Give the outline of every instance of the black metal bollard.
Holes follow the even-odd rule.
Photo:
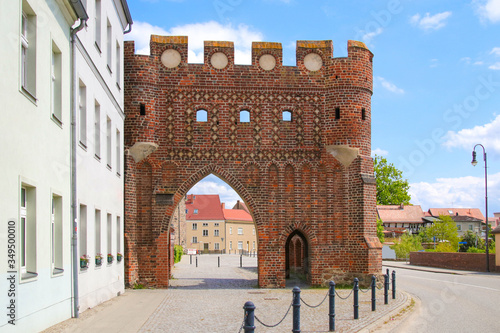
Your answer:
[[[198,259],[197,255],[195,259],[196,267],[198,267]]]
[[[372,311],[376,311],[376,279],[375,275],[372,276],[371,291],[371,307]]]
[[[300,327],[300,305],[301,307],[300,300],[300,288],[296,286],[296,287],[293,288],[293,299],[292,303],[293,309],[293,327],[292,332],[297,332],[297,333],[301,332]]]
[[[331,332],[335,331],[335,284],[332,280],[329,283],[329,331]]]
[[[192,263],[192,255],[190,255],[190,266]]]
[[[240,254],[240,269],[242,266],[242,254]]]
[[[359,319],[359,294],[358,296],[359,290],[359,282],[358,278],[354,278],[354,285],[353,289],[354,301],[354,306],[353,304],[354,310],[354,319]]]
[[[392,299],[396,299],[396,273],[393,269],[392,276]]]
[[[255,306],[251,301],[247,301],[244,305],[243,309],[244,309],[245,313],[244,330],[245,333],[254,333],[255,327],[254,323],[254,319],[255,313],[254,315]]]
[[[218,267],[220,267],[220,256],[218,256]]]
[[[389,275],[387,274],[385,275],[384,276],[384,304],[388,304],[388,298],[389,280]]]

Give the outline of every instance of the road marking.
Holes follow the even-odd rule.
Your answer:
[[[450,283],[463,286],[472,287],[489,290],[496,291],[500,292],[500,289],[497,289],[486,287],[474,285],[461,283],[452,281],[441,280],[435,279],[426,278],[411,276],[412,275],[407,275],[404,277],[410,277],[412,278],[424,280],[441,282],[446,283]]]

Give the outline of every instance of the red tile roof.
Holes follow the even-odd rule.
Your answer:
[[[420,205],[408,205],[404,206],[400,205],[377,205],[377,212],[380,219],[384,222],[389,223],[389,222],[396,223],[423,223],[422,219],[425,215],[422,210]]]
[[[187,214],[186,215],[186,220],[224,220],[224,216],[221,205],[219,195],[205,195],[191,194],[187,196],[186,203]],[[197,214],[194,213],[197,208]]]
[[[438,217],[440,215],[452,215],[467,216],[482,220],[483,221],[485,220],[484,216],[480,210],[481,209],[475,208],[431,208],[430,207],[429,212],[432,216]]]
[[[247,207],[245,203],[239,200],[236,201],[238,202],[234,205],[232,209],[240,209],[244,210],[248,213],[249,213],[249,209]]]
[[[252,216],[246,211],[242,209],[223,209],[224,217],[225,215],[225,220],[236,221],[253,221]]]

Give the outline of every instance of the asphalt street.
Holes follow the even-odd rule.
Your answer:
[[[399,268],[389,268],[397,272],[397,287],[417,297],[420,301],[413,314],[392,332],[500,332],[498,317],[498,312],[500,308],[500,275],[492,273],[478,273],[470,272],[454,274],[421,271]]]

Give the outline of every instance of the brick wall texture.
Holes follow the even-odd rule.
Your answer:
[[[311,285],[326,285],[331,278],[339,283],[357,277],[369,283],[371,274],[381,274],[381,246],[376,237],[376,193],[371,152],[372,53],[360,42],[348,41],[348,58],[334,58],[332,41],[297,41],[297,66],[283,66],[281,43],[252,43],[252,65],[234,65],[234,48],[232,42],[205,42],[204,64],[187,64],[187,37],[151,36],[150,56],[134,54],[134,42],[125,42],[125,150],[144,142],[158,144],[156,151],[141,160],[126,155],[125,202],[126,279],[129,285],[138,282],[157,287],[167,287],[170,274],[169,231],[177,205],[192,186],[209,174],[214,174],[231,186],[246,203],[255,221],[258,244],[258,278],[260,287],[284,287],[288,260],[286,247],[292,236],[299,234],[306,241],[302,250],[308,257],[298,260],[308,265],[305,269]],[[326,151],[326,147],[331,145],[358,149],[354,159],[349,165]],[[250,122],[240,122],[240,111],[249,111]],[[207,122],[196,121],[199,110],[206,110]],[[285,110],[291,114],[291,121],[284,121],[282,115]]]
[[[446,253],[424,252],[410,252],[410,264],[419,266],[423,266],[443,268],[459,270],[486,272],[486,255],[478,253]],[[490,272],[500,272],[500,267],[495,265],[495,254],[489,254],[489,266]]]

